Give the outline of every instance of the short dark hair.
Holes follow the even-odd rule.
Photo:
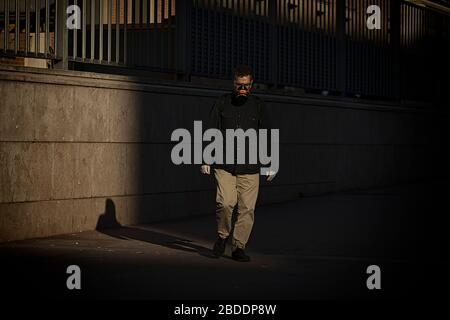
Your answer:
[[[253,71],[251,67],[247,65],[239,65],[235,67],[234,72],[234,77],[238,77],[251,76],[252,79],[253,77]]]

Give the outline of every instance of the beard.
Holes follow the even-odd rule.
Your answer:
[[[247,101],[248,97],[249,94],[242,94],[235,92],[232,98],[232,104],[235,105],[239,106],[243,104]]]

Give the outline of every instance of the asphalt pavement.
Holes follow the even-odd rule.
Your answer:
[[[441,298],[448,285],[448,220],[449,205],[447,199],[448,181],[438,181],[431,183],[421,183],[300,198],[294,201],[257,207],[254,226],[247,250],[252,262],[242,264],[231,259],[229,246],[224,258],[216,259],[211,256],[211,249],[216,238],[214,213],[204,216],[198,216],[146,225],[129,226],[6,243],[0,244],[2,287],[8,294],[8,298],[131,299],[171,299],[184,300],[207,299],[367,299],[432,297]],[[66,283],[69,276],[66,269],[71,265],[79,266],[81,273],[81,290],[69,290]],[[367,268],[373,265],[379,266],[381,289],[369,290],[367,286]]]

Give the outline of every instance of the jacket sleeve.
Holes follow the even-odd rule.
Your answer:
[[[209,114],[204,130],[206,130],[212,128],[220,129],[220,111],[219,106],[221,102],[221,98],[220,98],[215,101],[209,112]]]

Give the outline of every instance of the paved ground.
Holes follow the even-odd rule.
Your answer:
[[[228,258],[214,259],[209,256],[215,237],[215,220],[213,215],[160,223],[73,234],[2,244],[0,250],[2,288],[11,297],[180,299],[281,299],[442,297],[442,289],[449,290],[448,265],[444,259],[448,254],[448,205],[447,197],[448,183],[439,182],[302,198],[296,201],[257,208],[255,225],[248,251],[252,258],[251,263],[239,263]],[[83,288],[79,291],[66,290],[66,268],[70,265],[81,266]],[[371,291],[366,288],[366,268],[373,263],[381,268],[381,290]]]

